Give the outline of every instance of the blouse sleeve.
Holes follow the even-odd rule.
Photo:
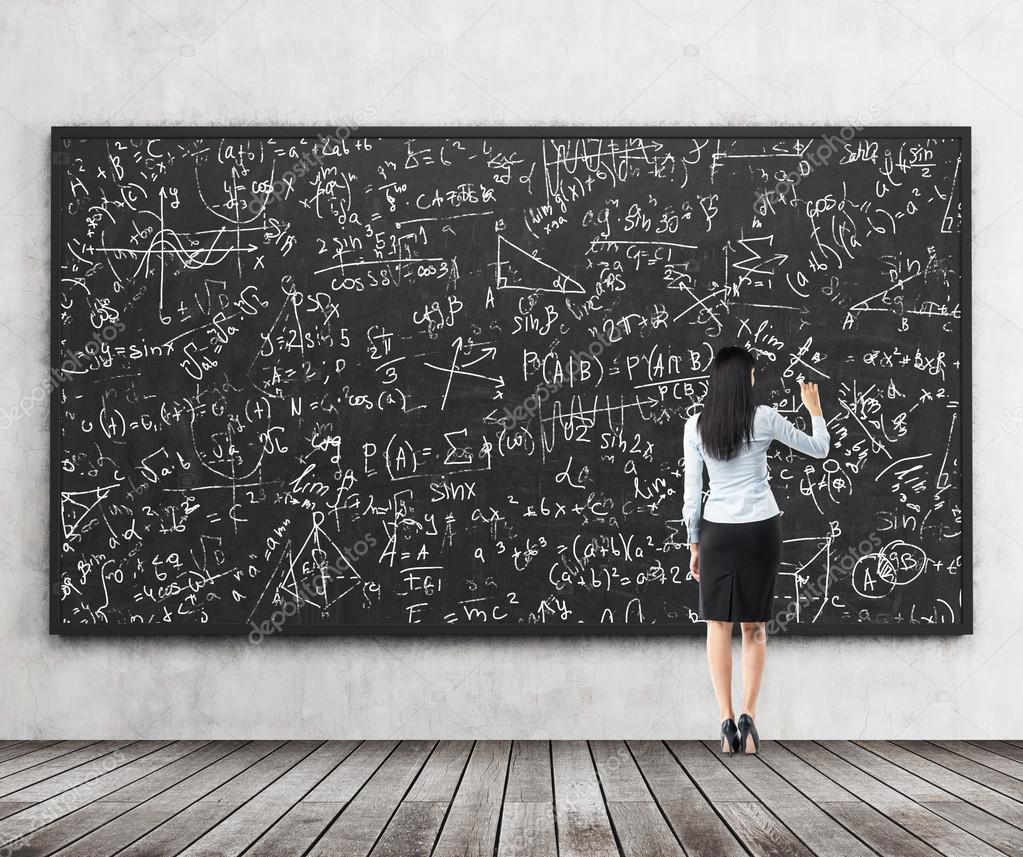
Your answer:
[[[772,423],[772,437],[790,447],[805,454],[822,459],[827,457],[830,449],[830,435],[827,428],[826,419],[822,416],[811,416],[812,436],[808,435],[797,428],[774,408],[770,408]]]
[[[704,459],[697,443],[696,428],[696,420],[691,419],[686,422],[684,433],[684,492],[683,517],[688,533],[688,544],[699,543],[703,487]]]

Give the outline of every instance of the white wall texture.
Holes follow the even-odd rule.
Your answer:
[[[1023,378],[1018,357],[1023,315],[1017,260],[1023,223],[1023,1],[908,0],[801,3],[790,0],[609,0],[597,4],[573,0],[360,0],[356,2],[248,0],[2,0],[0,15],[0,407],[9,408],[45,380],[48,363],[49,228],[48,135],[51,124],[337,124],[370,105],[373,124],[635,124],[639,125],[846,124],[873,109],[875,124],[965,124],[974,128],[973,227],[975,635],[962,638],[805,638],[772,641],[758,721],[766,738],[1023,738],[1023,531],[1019,506],[1023,458]],[[242,638],[57,638],[47,634],[48,528],[48,412],[42,407],[0,433],[0,737],[673,738],[712,736],[717,722],[700,638],[278,638],[254,646]]]

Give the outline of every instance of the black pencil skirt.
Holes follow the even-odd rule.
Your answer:
[[[771,618],[777,575],[781,564],[783,541],[780,514],[768,519],[744,523],[723,523],[702,519],[700,527],[699,558],[700,583],[699,596],[700,619],[741,622],[766,622]]]

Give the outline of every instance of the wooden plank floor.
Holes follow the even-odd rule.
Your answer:
[[[237,857],[485,857],[814,857],[1023,857],[1023,741],[765,742],[759,756],[722,757],[713,741],[388,741],[0,741],[0,853],[22,857],[132,855],[136,857]]]

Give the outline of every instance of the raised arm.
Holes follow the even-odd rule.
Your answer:
[[[830,447],[830,435],[827,428],[826,419],[821,415],[811,415],[812,436],[805,433],[797,428],[774,408],[769,408],[771,416],[772,432],[773,438],[802,453],[822,459],[827,457]]]
[[[684,448],[684,491],[683,518],[687,528],[689,544],[698,543],[702,503],[704,460],[697,441],[696,419],[688,419],[685,426],[683,442]]]

